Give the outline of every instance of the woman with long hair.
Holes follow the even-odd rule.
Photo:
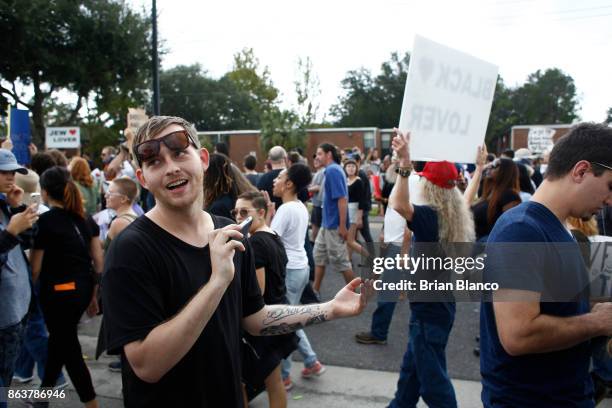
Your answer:
[[[517,163],[517,166],[519,174],[519,195],[521,198],[522,202],[529,201],[534,193],[535,192],[535,188],[527,165],[521,163]]]
[[[74,157],[70,163],[70,171],[72,178],[80,192],[83,198],[83,204],[87,215],[92,215],[97,212],[100,201],[100,188],[95,182],[91,175],[91,170],[87,161],[80,157]]]
[[[203,182],[204,188],[204,207],[207,212],[228,218],[233,219],[231,213],[234,208],[237,197],[244,192],[256,190],[241,173],[239,170],[235,170],[229,158],[225,155],[221,153],[214,153],[210,155],[209,165],[205,173]]]
[[[505,211],[521,203],[519,180],[519,172],[516,164],[513,160],[505,158],[500,158],[495,160],[483,169],[478,166],[474,176],[466,190],[466,199],[470,206],[474,196],[473,190],[475,185],[479,182],[481,172],[484,179],[481,198],[471,207],[473,213],[476,230],[476,238],[480,241],[486,240],[497,220]]]
[[[103,261],[101,244],[98,238],[99,230],[95,222],[84,211],[81,194],[66,168],[54,166],[43,173],[40,179],[42,200],[50,207],[49,211],[41,215],[38,224],[38,230],[30,256],[33,279],[40,279],[40,298],[42,310],[49,334],[48,347],[48,358],[41,387],[53,387],[64,364],[81,401],[88,407],[98,407],[90,374],[84,361],[77,333],[77,326],[82,314],[87,310],[90,315],[97,313],[96,292],[97,281],[102,271]]]
[[[368,211],[364,204],[364,197],[366,190],[362,179],[358,176],[357,169],[357,162],[353,159],[349,159],[344,161],[344,169],[347,176],[348,194],[348,216],[350,225],[346,241],[348,246],[349,260],[352,260],[352,252],[354,251],[361,255],[363,258],[367,258],[370,254],[356,241],[357,231],[362,227],[363,211]]]
[[[429,162],[419,174],[423,197],[426,205],[411,204],[408,177],[412,168],[409,147],[409,136],[397,131],[391,145],[398,155],[398,177],[388,205],[406,219],[409,228],[413,234],[410,256],[427,255],[440,256],[440,246],[431,244],[441,243],[443,248],[448,248],[448,244],[474,241],[474,225],[471,212],[457,186],[458,170],[452,162]],[[421,396],[428,406],[443,407],[456,407],[457,403],[454,390],[446,370],[445,348],[454,322],[456,308],[452,292],[436,292],[432,299],[432,292],[422,293],[417,292],[409,296],[411,312],[410,321],[409,340],[402,364],[396,394],[389,406],[393,408],[415,406]],[[451,271],[420,270],[410,272],[422,278],[427,276],[432,283],[431,272],[438,278],[450,279]],[[419,301],[421,296],[425,296],[427,301]]]
[[[271,222],[271,228],[280,236],[286,251],[288,260],[286,266],[286,276],[285,280],[288,300],[291,305],[299,304],[303,293],[309,280],[309,269],[307,255],[304,247],[308,225],[308,211],[302,201],[298,200],[298,193],[310,184],[312,177],[310,170],[306,165],[296,164],[286,169],[281,171],[274,181],[273,188],[273,195],[281,198],[283,203],[276,212]],[[304,362],[303,377],[309,377],[321,375],[325,371],[325,367],[319,362],[316,354],[313,350],[306,335],[302,329],[295,332],[300,339],[297,350],[301,353]],[[286,389],[290,389],[293,385],[290,376],[291,359],[287,357],[282,364],[282,377]]]

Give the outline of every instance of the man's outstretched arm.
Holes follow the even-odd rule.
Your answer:
[[[243,328],[253,335],[277,335],[290,333],[310,325],[340,318],[354,316],[361,313],[367,303],[367,296],[371,289],[371,281],[362,282],[361,278],[356,278],[339,291],[333,300],[325,303],[304,305],[267,305],[257,312],[243,319]],[[355,289],[361,287],[361,293],[355,293]]]

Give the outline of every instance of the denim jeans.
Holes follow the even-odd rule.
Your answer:
[[[286,269],[286,279],[287,299],[291,305],[299,304],[299,300],[305,287],[308,282],[309,270],[307,267],[303,269]],[[312,348],[306,335],[302,329],[296,331],[296,335],[299,337],[298,350],[301,354],[304,360],[305,367],[312,367],[317,361],[317,357]],[[287,378],[290,374],[291,362],[291,357],[283,360],[281,370],[283,379]]]
[[[386,291],[378,294],[378,299],[377,307],[373,314],[370,331],[372,336],[380,340],[386,340],[396,304],[398,299],[399,294]],[[384,272],[381,277],[383,282],[399,282],[401,278],[400,270],[390,269]],[[388,258],[393,258],[401,253],[401,247],[395,244],[389,243],[384,252],[384,256]]]
[[[612,382],[612,357],[608,353],[606,347],[608,338],[602,338],[593,339],[592,364],[593,372],[599,376],[603,380],[607,382]]]
[[[3,329],[0,329],[0,390],[3,387],[9,387],[11,383],[17,359],[18,358],[26,326],[27,316],[21,322]],[[0,408],[6,408],[7,406],[6,402],[3,402],[5,395],[0,396]]]
[[[24,339],[20,354],[16,364],[14,374],[26,379],[33,375],[34,364],[37,363],[37,374],[41,381],[44,377],[44,373],[47,357],[48,335],[38,300],[34,298],[28,322],[26,326]],[[61,384],[66,381],[62,373],[55,384]]]
[[[454,390],[446,369],[445,349],[455,316],[450,317],[445,321],[439,319],[433,322],[428,319],[422,319],[411,313],[408,347],[403,359],[396,393],[388,408],[415,408],[420,396],[428,406],[443,408],[449,407],[456,408],[457,404]]]
[[[393,315],[395,307],[397,302],[378,302],[377,307],[373,314],[371,325],[371,332],[372,336],[380,340],[386,340],[387,338],[389,328]]]

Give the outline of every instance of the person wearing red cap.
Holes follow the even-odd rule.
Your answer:
[[[393,139],[392,146],[399,158],[399,164],[396,171],[399,175],[390,198],[389,206],[406,219],[408,227],[413,233],[413,243],[411,247],[411,257],[422,253],[421,249],[427,250],[427,243],[443,243],[470,242],[474,240],[474,225],[471,213],[460,191],[456,188],[458,172],[454,164],[446,161],[427,163],[423,171],[418,173],[421,177],[423,196],[427,205],[418,205],[410,203],[408,177],[412,169],[409,147],[409,134],[403,134],[396,129],[396,135]],[[457,407],[455,393],[446,369],[445,349],[455,316],[455,303],[451,293],[436,294],[435,301],[423,301],[430,293],[419,293],[425,297],[416,299],[414,294],[410,301],[411,314],[408,346],[402,362],[396,393],[389,406],[391,408],[415,407],[421,397],[428,406],[443,407]],[[416,271],[416,276],[429,271]]]

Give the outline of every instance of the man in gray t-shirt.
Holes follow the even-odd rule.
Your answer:
[[[322,207],[324,198],[324,194],[325,168],[321,165],[320,160],[314,155],[314,165],[316,172],[313,177],[311,185],[308,187],[308,191],[313,194],[311,200],[313,206],[311,215],[312,241],[315,242],[322,220]]]

